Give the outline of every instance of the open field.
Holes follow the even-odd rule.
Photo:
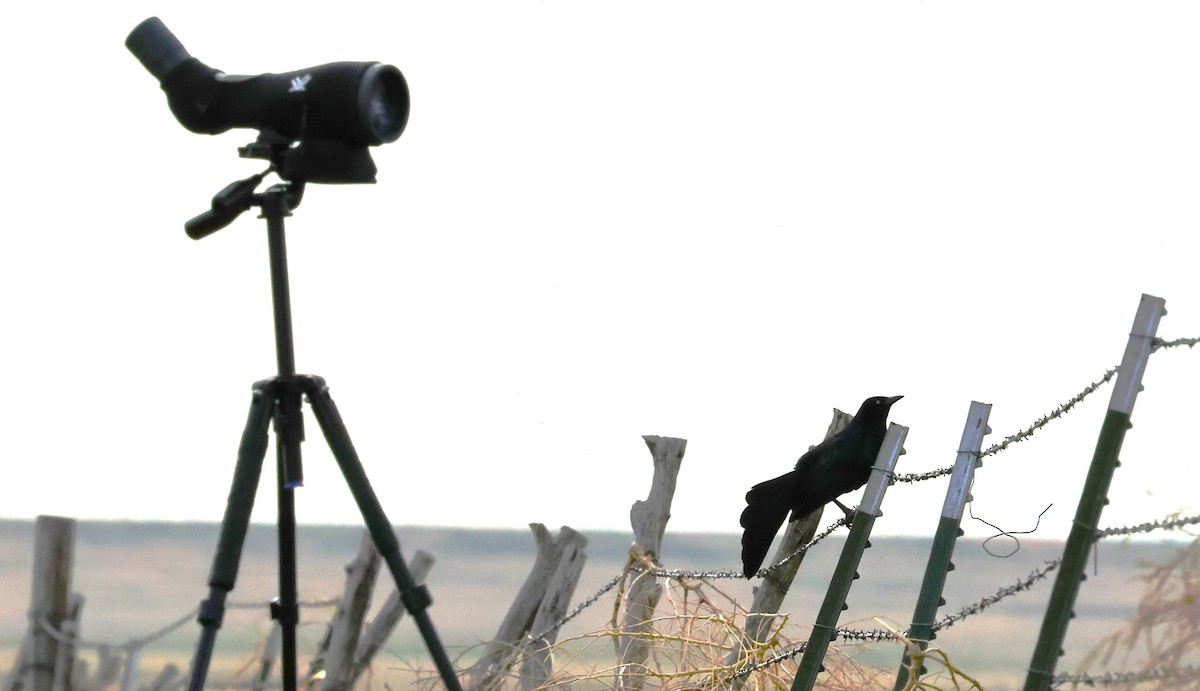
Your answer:
[[[83,636],[90,641],[118,644],[153,632],[187,615],[203,596],[218,526],[211,524],[81,522],[77,534],[74,589],[84,595]],[[477,644],[490,638],[533,562],[533,542],[529,532],[411,527],[399,528],[406,558],[419,548],[432,553],[436,560],[428,583],[435,601],[430,613],[452,655],[467,663],[478,654]],[[1052,582],[1048,579],[944,631],[937,639],[960,667],[980,679],[988,689],[1012,688],[1022,681]],[[1140,585],[1132,581],[1138,560],[1164,561],[1181,542],[1101,542],[1096,568],[1084,586],[1059,671],[1073,671],[1084,654],[1101,638],[1129,618],[1140,595]],[[880,627],[871,617],[882,616],[907,626],[929,549],[926,539],[878,538],[865,554],[841,624],[871,629]],[[989,556],[976,541],[963,540],[956,551],[956,569],[948,577],[944,616],[1016,582],[1059,553],[1060,544],[1029,540],[1009,559]],[[32,551],[32,522],[0,520],[0,674],[7,671],[26,627]],[[301,526],[298,542],[301,599],[318,600],[340,595],[344,566],[358,550],[360,527]],[[783,609],[791,613],[790,637],[803,641],[819,606],[842,540],[831,538],[811,552]],[[231,612],[219,636],[212,680],[233,676],[252,656],[270,625],[265,606]],[[668,534],[664,541],[664,566],[687,569],[730,569],[738,562],[737,534]],[[265,604],[276,592],[274,535],[271,526],[252,527],[232,602]],[[575,601],[593,593],[623,568],[632,536],[616,533],[590,533],[589,558]],[[147,680],[169,662],[186,668],[198,627],[190,622],[144,650],[141,669]],[[407,619],[400,624],[376,670],[385,679],[398,668],[425,664],[421,640]],[[564,628],[564,639],[603,629],[612,614],[612,592]],[[845,647],[861,661],[893,669],[899,662],[899,648],[888,643],[863,648]],[[305,611],[300,636],[302,654],[314,648],[332,609]],[[726,579],[712,584],[744,606],[752,599],[750,582]],[[593,642],[587,655],[603,666],[612,646],[606,640]],[[999,541],[993,548],[1007,551],[1012,544]],[[665,597],[659,615],[672,611]]]

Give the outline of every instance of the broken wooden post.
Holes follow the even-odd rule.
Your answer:
[[[482,691],[499,688],[517,658],[517,654],[527,634],[539,632],[530,630],[549,589],[567,546],[586,541],[581,534],[566,526],[562,527],[557,537],[553,537],[542,523],[531,523],[530,528],[533,533],[537,552],[533,566],[493,639],[489,643],[482,657],[472,668],[469,675],[471,680],[469,687],[472,691]]]
[[[782,604],[806,554],[800,553],[783,565],[766,572],[761,584],[754,588],[754,596],[746,621],[744,638],[737,641],[726,659],[726,665],[732,666],[750,661],[745,658],[747,651],[767,644]],[[806,516],[787,523],[781,542],[769,564],[774,565],[785,559],[810,542],[816,534],[823,511],[823,506]],[[829,438],[844,429],[854,416],[835,408],[825,438]],[[743,676],[733,682],[735,688],[742,688],[746,680]]]
[[[359,678],[369,666],[377,653],[388,639],[395,627],[405,614],[405,609],[398,589],[393,585],[391,593],[361,638],[354,656],[354,666],[348,686],[353,687]],[[419,586],[424,584],[434,562],[433,556],[422,550],[417,550],[410,560],[408,566],[415,584]]]
[[[629,514],[637,543],[631,551],[629,566],[637,568],[645,564],[659,565],[658,557],[665,528],[670,516],[670,510],[678,474],[686,447],[686,439],[652,436],[643,436],[644,440],[653,455],[654,471],[650,493],[645,501],[635,501]],[[662,592],[657,577],[645,570],[638,570],[625,595],[625,610],[620,635],[617,641],[618,662],[617,675],[617,689],[641,689],[644,681],[645,664],[650,649],[644,635],[650,632],[653,614]]]
[[[552,672],[551,646],[557,639],[558,631],[552,628],[565,616],[587,559],[586,549],[587,539],[569,528],[563,527],[559,540],[563,545],[563,552],[546,594],[538,608],[530,630],[529,652],[520,669],[520,684],[523,691],[531,691],[544,688]]]
[[[343,594],[329,626],[328,633],[318,654],[319,661],[313,663],[318,675],[322,669],[325,675],[313,684],[313,688],[331,691],[347,691],[353,669],[354,655],[363,627],[363,623],[370,604],[373,587],[380,568],[381,558],[372,540],[370,533],[364,530],[358,554],[346,568],[347,576]]]

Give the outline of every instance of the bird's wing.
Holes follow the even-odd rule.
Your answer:
[[[801,474],[795,470],[779,477],[754,485],[746,495],[747,505],[740,516],[740,524],[744,529],[742,540],[743,573],[749,578],[758,571],[776,534],[790,511]]]

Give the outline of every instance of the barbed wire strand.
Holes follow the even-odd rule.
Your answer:
[[[1051,681],[1051,686],[1055,687],[1067,684],[1082,684],[1089,687],[1100,686],[1133,684],[1149,681],[1172,679],[1181,680],[1191,678],[1200,677],[1200,668],[1190,665],[1177,669],[1155,669],[1136,672],[1128,672],[1120,673],[1108,672],[1103,675],[1071,674],[1061,673],[1054,676]]]
[[[1096,539],[1101,539],[1112,536],[1121,535],[1130,535],[1138,533],[1146,533],[1158,530],[1179,530],[1190,525],[1200,524],[1200,515],[1185,517],[1173,517],[1144,523],[1133,526],[1109,528],[1097,531]]]
[[[1029,426],[1005,438],[1000,442],[979,453],[980,459],[1000,453],[1012,445],[1028,439],[1049,423],[1060,418],[1114,377],[1118,371],[1115,367],[1106,371],[1100,380],[1092,383],[1053,411],[1037,420]],[[953,466],[948,466],[927,472],[914,474],[897,474],[894,478],[895,483],[907,483],[920,482],[952,474]]]
[[[1186,345],[1189,349],[1200,343],[1200,338],[1181,338],[1168,341],[1163,339],[1155,338],[1152,345],[1152,352],[1162,349],[1167,349]]]
[[[63,633],[61,629],[55,629],[45,615],[36,618],[34,622],[39,629],[60,643],[70,644],[76,647],[92,650],[111,649],[130,651],[142,648],[172,633],[196,618],[199,608],[193,608],[189,612],[168,624],[148,634],[131,638],[120,644],[103,643]],[[332,598],[327,600],[303,601],[297,605],[309,608],[321,608],[337,605],[341,598]],[[253,609],[270,607],[268,603],[244,603],[227,603],[226,609]]]

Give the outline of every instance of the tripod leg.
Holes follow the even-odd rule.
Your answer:
[[[224,617],[226,596],[234,588],[242,550],[260,478],[268,441],[268,430],[275,399],[268,383],[260,382],[254,386],[248,419],[242,435],[232,484],[222,522],[220,535],[209,578],[209,595],[200,605],[198,619],[202,629],[191,673],[188,691],[202,691],[210,662],[216,635]]]
[[[432,600],[425,586],[416,584],[401,555],[399,543],[364,470],[342,420],[323,379],[313,376],[301,376],[301,383],[324,435],[349,487],[375,545],[394,578],[402,602],[417,626],[448,691],[462,691],[455,669],[445,651],[426,611]]]
[[[279,377],[274,414],[276,437],[277,465],[278,546],[279,554],[279,598],[272,605],[272,616],[281,626],[281,678],[283,691],[294,691],[297,687],[297,627],[299,619],[297,576],[295,498],[294,488],[302,485],[301,446],[304,436],[300,404],[301,392],[291,377]]]

